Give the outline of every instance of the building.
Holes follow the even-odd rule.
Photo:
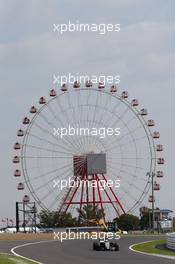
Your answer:
[[[154,217],[155,221],[154,224],[154,228],[160,231],[166,232],[174,230],[173,229],[173,219],[172,215],[173,211],[169,209],[163,209],[155,208],[154,211]],[[153,228],[152,227],[152,209],[151,209],[147,207],[141,207],[140,210],[140,216],[141,218],[145,216],[148,218],[149,224],[149,229]]]

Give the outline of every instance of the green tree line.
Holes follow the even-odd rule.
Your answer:
[[[77,217],[73,217],[70,213],[59,213],[56,211],[44,211],[44,210],[39,213],[40,226],[44,228],[63,227],[88,226],[91,225],[95,225],[95,223],[90,221],[96,219],[97,221],[103,218],[104,217],[103,212],[102,210],[98,208],[98,206],[93,207],[93,205],[84,205],[81,209],[77,209]],[[145,216],[140,219],[136,216],[131,214],[124,214],[119,217],[116,217],[112,222],[116,222],[119,229],[128,231],[141,229],[142,230],[147,228],[149,224],[149,219]]]

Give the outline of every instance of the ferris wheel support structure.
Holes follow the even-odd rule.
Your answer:
[[[17,132],[18,139],[22,138],[21,143],[16,142],[14,146],[15,154],[13,161],[17,167],[14,173],[15,178],[20,179],[17,189],[22,192],[26,186],[33,198],[42,209],[47,210],[57,210],[62,213],[77,209],[77,206],[81,211],[84,205],[99,206],[103,213],[104,219],[110,214],[119,216],[124,213],[132,212],[139,206],[141,206],[150,189],[149,201],[152,205],[152,227],[154,231],[155,216],[154,212],[155,204],[155,191],[160,191],[160,184],[156,182],[158,178],[162,178],[164,174],[160,167],[157,170],[157,165],[160,166],[165,163],[164,158],[156,155],[164,150],[161,144],[156,145],[154,141],[160,138],[160,133],[151,129],[156,125],[153,119],[146,119],[148,113],[146,108],[138,109],[139,103],[137,99],[129,100],[128,92],[124,91],[119,95],[118,88],[113,84],[107,92],[104,84],[99,84],[98,88],[94,88],[89,82],[85,87],[81,88],[79,83],[75,82],[73,89],[68,89],[67,85],[63,85],[60,93],[53,89],[50,92],[50,99],[46,100],[43,96],[39,100],[39,107],[32,106],[30,110],[30,117],[25,117],[22,122],[24,127]],[[52,132],[52,128],[61,127],[65,128],[69,125],[79,127],[86,127],[90,130],[95,127],[99,130],[101,128],[105,129],[110,128],[114,130],[116,127],[120,127],[122,132],[120,136],[103,137],[90,135],[84,136],[76,135],[72,138],[69,134],[65,138],[55,137]],[[59,190],[53,189],[53,180],[68,180],[70,177],[76,185],[68,187],[63,190]],[[107,184],[108,180],[115,180],[120,178],[121,184],[119,189],[109,186],[101,190],[101,180]],[[103,159],[94,166],[94,155],[98,159]],[[29,202],[31,198],[26,194],[23,199]],[[96,186],[89,186],[90,182],[95,182]]]

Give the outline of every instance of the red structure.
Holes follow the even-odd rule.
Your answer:
[[[73,162],[74,176],[72,179],[73,185],[72,183],[62,201],[61,207],[59,208],[59,212],[65,213],[69,210],[71,206],[75,205],[81,209],[83,205],[93,205],[94,209],[97,205],[101,208],[103,212],[104,219],[105,221],[105,210],[104,208],[106,204],[112,206],[118,216],[126,212],[125,211],[122,205],[112,187],[108,184],[108,180],[109,180],[105,174],[106,172],[106,154],[89,154],[84,156],[73,156]]]
[[[17,132],[17,138],[13,147],[13,162],[14,170],[13,175],[18,181],[17,190],[21,192],[21,202],[27,204],[32,198],[42,210],[53,211],[77,213],[77,208],[81,209],[85,205],[90,205],[101,208],[107,221],[124,213],[132,213],[143,204],[146,197],[150,195],[149,200],[152,204],[153,223],[154,221],[154,210],[156,198],[155,192],[159,191],[162,185],[158,182],[165,176],[162,167],[165,162],[162,152],[164,148],[160,141],[160,133],[155,129],[156,122],[148,117],[148,109],[139,107],[140,103],[136,98],[130,100],[128,91],[122,91],[113,83],[109,88],[106,83],[100,82],[94,86],[93,82],[88,79],[84,85],[77,80],[72,86],[66,83],[62,84],[59,90],[53,89],[49,91],[49,98],[40,97],[37,105],[29,107],[29,114],[25,115]],[[90,133],[70,133],[65,133],[64,137],[59,135],[55,136],[53,132],[53,128],[62,128],[67,131],[70,126],[78,130],[85,127]],[[60,181],[68,183],[71,179],[71,184],[60,188]],[[116,127],[121,128],[121,136],[110,131],[116,131]],[[121,179],[121,186],[116,187],[116,179]]]

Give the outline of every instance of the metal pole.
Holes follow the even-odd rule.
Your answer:
[[[26,226],[25,213],[25,203],[23,201],[23,227],[24,225],[23,229],[24,227],[24,233],[26,233]]]
[[[18,202],[16,202],[16,231],[18,234],[19,230],[19,209]]]
[[[95,215],[96,201],[96,189],[94,185],[93,184],[92,190],[93,188],[93,207],[94,217]],[[94,174],[92,174],[92,179],[94,183],[95,180],[97,183],[97,180],[95,178]]]
[[[152,179],[152,230],[154,234],[155,228],[154,224],[155,222],[155,218],[154,203],[154,174],[152,171],[151,175]]]
[[[8,229],[9,226],[9,220],[10,219],[6,218],[6,223]]]
[[[34,201],[34,218],[35,230],[35,234],[36,232],[36,205]]]

